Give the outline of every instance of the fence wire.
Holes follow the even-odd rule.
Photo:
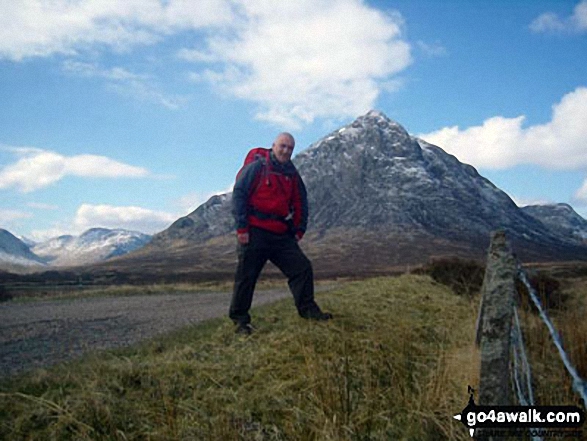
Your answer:
[[[534,406],[534,399],[532,386],[531,367],[526,354],[526,349],[524,344],[518,312],[516,307],[514,307],[514,314],[511,332],[511,339],[513,359],[512,379],[513,385],[513,389],[516,394],[519,404],[523,406]],[[534,435],[530,437],[534,441],[543,441],[542,437]]]
[[[547,314],[542,307],[535,290],[534,289],[529,282],[525,272],[518,264],[518,276],[528,290],[531,299],[539,312],[540,316],[546,325],[551,335],[552,339],[567,370],[573,380],[573,388],[578,395],[582,398],[584,406],[587,406],[587,383],[579,375],[577,371],[570,361],[568,356],[563,347],[559,333],[557,332]]]
[[[520,324],[517,308],[514,308],[514,318],[511,333],[511,338],[513,358],[513,378],[514,388],[520,405],[529,406],[534,405],[534,399],[532,387],[531,367],[527,357]]]

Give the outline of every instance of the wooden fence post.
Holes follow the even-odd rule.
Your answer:
[[[504,231],[500,230],[492,234],[490,249],[488,253],[486,270],[482,290],[482,314],[479,321],[478,338],[480,342],[481,356],[481,372],[479,390],[479,405],[511,405],[510,356],[510,335],[514,302],[516,262],[511,250]]]

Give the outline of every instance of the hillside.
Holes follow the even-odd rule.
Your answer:
[[[0,413],[7,424],[0,425],[0,438],[69,439],[73,433],[76,440],[105,439],[200,439],[204,440],[261,439],[285,440],[324,439],[348,440],[359,439],[469,439],[462,425],[449,417],[463,408],[467,401],[466,386],[475,382],[477,364],[471,338],[475,319],[468,301],[453,294],[426,277],[409,276],[354,283],[320,296],[319,302],[335,313],[335,319],[327,323],[308,322],[299,318],[289,299],[253,311],[257,331],[249,338],[238,337],[227,319],[212,321],[204,326],[194,326],[134,348],[116,352],[100,352],[83,360],[32,374],[3,387],[0,396]]]
[[[487,249],[491,231],[504,229],[520,260],[528,262],[587,261],[587,245],[583,239],[585,220],[577,215],[571,218],[567,210],[557,209],[557,216],[528,208],[520,209],[508,195],[478,173],[476,169],[437,147],[412,136],[399,124],[380,112],[371,111],[351,123],[332,132],[296,155],[293,160],[306,185],[310,213],[308,230],[301,245],[312,261],[316,277],[363,276],[394,273],[442,256],[482,259]],[[225,280],[232,279],[236,261],[231,200],[231,193],[215,196],[153,237],[145,246],[119,257],[109,251],[99,258],[107,260],[74,269],[81,277],[101,284]],[[67,254],[67,264],[89,262],[72,251]],[[276,269],[269,265],[266,272],[275,273]]]
[[[29,246],[8,231],[0,228],[0,265],[5,268],[16,267],[20,266],[25,267],[43,267],[45,263],[43,259],[31,252]]]
[[[151,236],[142,233],[120,229],[92,228],[78,236],[66,235],[55,238],[37,244],[31,249],[35,254],[41,257],[49,264],[53,266],[65,266],[80,265],[102,261],[131,252],[142,247],[150,241]]]
[[[534,205],[522,207],[522,211],[539,220],[550,229],[558,231],[559,233],[577,241],[577,242],[587,244],[587,220],[583,219],[569,204],[549,204],[545,205]]]
[[[479,361],[474,339],[479,296],[461,297],[426,276],[407,275],[395,278],[378,278],[339,285],[338,289],[318,295],[318,302],[335,315],[330,322],[308,322],[298,317],[290,299],[252,309],[256,332],[250,337],[236,336],[232,322],[224,318],[184,329],[125,350],[98,352],[79,360],[1,382],[0,407],[0,439],[195,439],[216,440],[239,439],[300,440],[310,439],[351,441],[362,439],[386,441],[396,439],[439,440],[471,440],[463,425],[451,417],[466,407],[468,385],[478,390]],[[532,369],[535,398],[542,405],[577,405],[577,396],[542,319],[525,306],[520,312]],[[584,377],[587,367],[584,346],[587,278],[574,276],[565,282],[568,307],[550,312],[571,350],[569,355]]]
[[[400,125],[379,112],[371,111],[348,125],[334,131],[295,156],[294,162],[304,180],[308,192],[310,213],[309,228],[302,245],[314,263],[316,273],[321,276],[378,274],[425,262],[434,256],[453,255],[470,258],[481,258],[487,249],[490,232],[500,228],[505,229],[520,258],[528,261],[587,260],[587,247],[580,242],[523,211],[503,192],[469,165],[464,164],[438,147],[413,137]],[[213,197],[190,214],[177,220],[167,230],[155,235],[151,243],[141,250],[93,270],[97,272],[110,271],[179,277],[230,277],[236,260],[232,228],[231,197],[229,193]]]

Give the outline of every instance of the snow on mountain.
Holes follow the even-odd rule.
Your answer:
[[[38,242],[24,236],[21,236],[17,238],[20,240],[30,249],[38,243]]]
[[[29,267],[32,266],[40,266],[44,265],[44,261],[33,253],[25,243],[6,230],[0,228],[0,264],[7,265],[20,265]]]
[[[150,241],[151,237],[142,233],[118,229],[113,230],[101,228],[93,228],[76,237],[69,235],[61,236],[36,245],[32,249],[34,253],[43,258],[52,266],[62,266],[86,264],[101,261],[130,252],[142,247]]]
[[[399,124],[378,111],[371,111],[349,124],[332,132],[297,155],[293,161],[306,184],[310,213],[308,237],[323,244],[333,262],[342,262],[339,251],[376,249],[383,244],[397,262],[417,249],[421,259],[443,251],[436,245],[456,246],[465,253],[473,252],[477,255],[486,251],[491,230],[504,229],[520,251],[533,259],[554,259],[587,256],[587,249],[568,236],[547,226],[517,207],[508,195],[478,173],[474,167],[463,163],[440,148],[412,136]],[[156,235],[153,240],[153,254],[192,244],[203,243],[214,237],[233,232],[233,220],[231,214],[231,193],[212,198],[189,215],[179,219],[166,230]],[[345,238],[344,249],[339,247],[340,236]]]
[[[412,136],[399,124],[380,112],[371,111],[316,143],[295,158],[296,165],[306,184],[313,213],[312,227],[323,230],[335,227],[359,226],[394,234],[425,233],[451,241],[458,241],[478,244],[485,243],[491,231],[500,228],[507,230],[512,237],[544,243],[556,243],[562,238],[555,237],[536,220],[524,214],[506,194],[477,172],[475,168],[460,161],[440,148]]]
[[[556,231],[562,235],[566,235],[570,238],[573,238],[581,242],[587,242],[587,221],[576,212],[575,212],[571,206],[567,204],[560,203],[556,204],[534,205],[522,207],[522,211],[539,220],[550,229]]]
[[[44,242],[40,242],[33,245],[31,249],[38,255],[43,257],[47,261],[53,261],[57,259],[60,255],[67,253],[67,247],[71,242],[75,240],[75,237],[70,235],[66,235],[53,238],[48,240]]]

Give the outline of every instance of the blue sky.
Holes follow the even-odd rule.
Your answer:
[[[254,146],[269,146],[277,132],[288,130],[297,138],[296,152],[374,107],[412,132],[472,165],[520,204],[566,202],[587,218],[587,1],[415,1],[303,0],[273,2],[266,0],[125,0],[26,0],[0,3],[0,226],[17,235],[40,240],[62,234],[78,234],[91,227],[128,228],[154,234],[193,210],[213,194],[228,191],[247,151]]]

